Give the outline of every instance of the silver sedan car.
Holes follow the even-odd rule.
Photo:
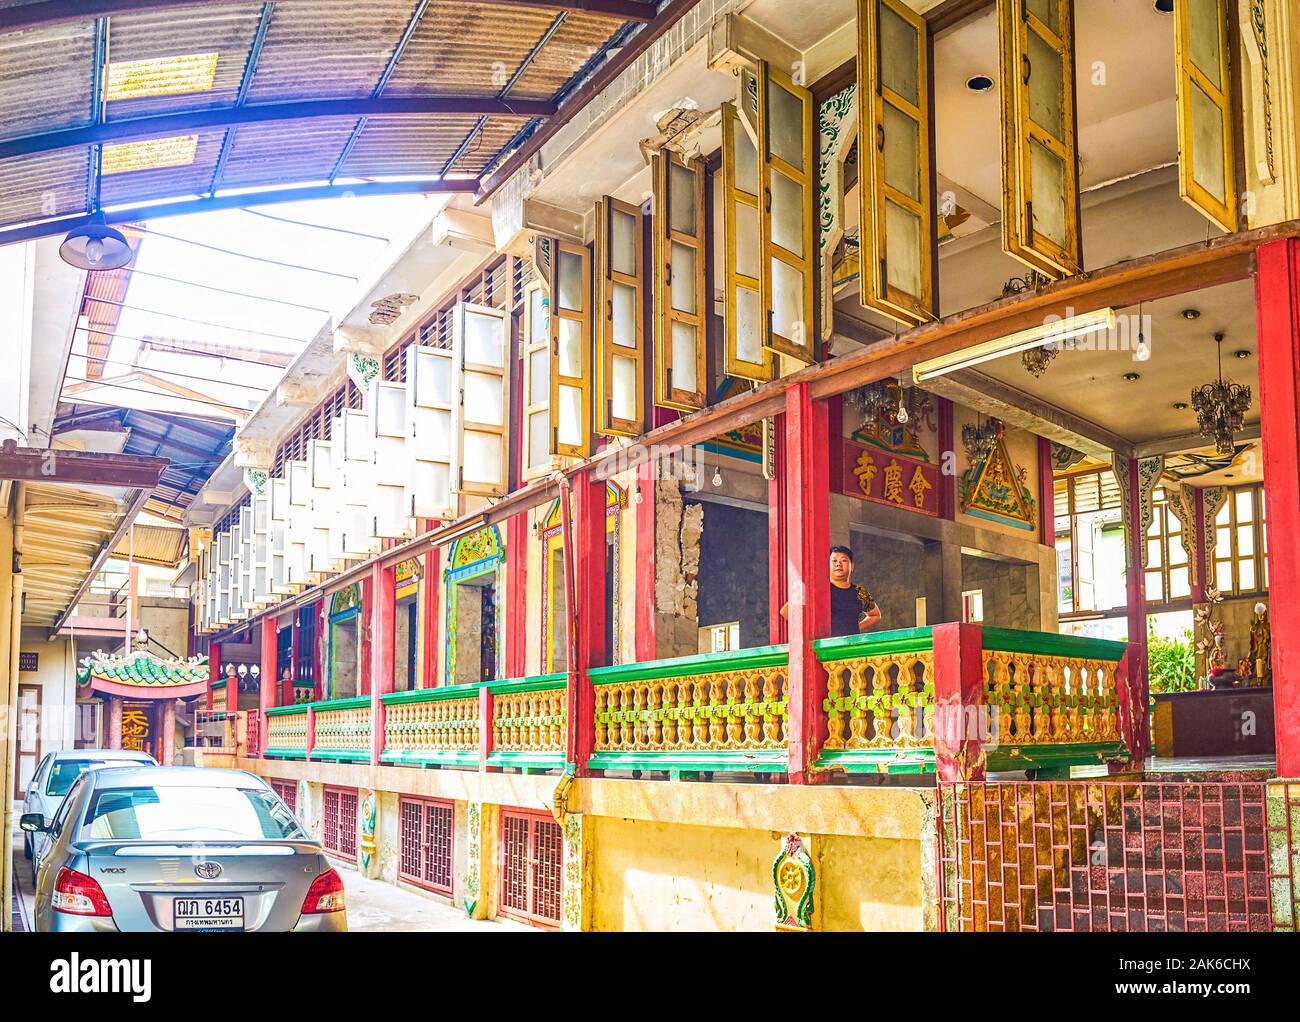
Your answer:
[[[35,891],[35,925],[39,932],[266,931],[346,931],[344,888],[338,871],[330,866],[319,844],[309,838],[292,813],[263,780],[247,772],[191,767],[108,767],[86,771],[75,783],[51,824],[34,814],[22,816],[22,829],[47,833],[49,844],[42,858]]]

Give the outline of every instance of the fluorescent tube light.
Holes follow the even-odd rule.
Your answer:
[[[1113,332],[1117,323],[1115,309],[1109,307],[1084,314],[1060,319],[975,345],[950,354],[919,363],[913,367],[913,379],[918,384],[954,372],[970,368],[1003,356],[1016,354],[1051,343],[1062,344],[1068,340],[1099,331]]]

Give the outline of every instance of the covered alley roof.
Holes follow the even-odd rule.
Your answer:
[[[474,191],[483,175],[511,155],[570,98],[565,114],[582,104],[577,86],[611,64],[610,53],[636,34],[652,36],[680,14],[680,4],[630,0],[310,0],[229,3],[186,0],[14,0],[0,5],[0,243],[64,231],[98,207],[120,221],[128,208],[143,216],[151,202],[189,209],[253,204],[293,184],[297,195],[367,191]]]

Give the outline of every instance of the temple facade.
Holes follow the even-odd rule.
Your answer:
[[[1300,836],[1275,823],[1300,797],[1300,568],[1286,539],[1300,510],[1297,355],[1300,350],[1300,14],[1283,0],[1110,4],[1080,0],[782,3],[694,3],[523,164],[490,178],[484,196],[444,203],[351,313],[322,331],[252,416],[188,513],[194,654],[208,658],[202,705],[238,719],[230,740],[193,758],[266,776],[335,858],[483,917],[572,930],[1141,928],[1295,929],[1300,883],[1286,866]],[[1232,874],[1250,882],[1197,900],[1162,871],[1140,894],[1092,888],[1071,827],[1106,843],[1164,780],[1178,780],[1178,797],[1247,823]],[[880,621],[837,633],[831,547],[847,552],[858,596]],[[1062,854],[1027,863],[1017,851],[1033,832]]]

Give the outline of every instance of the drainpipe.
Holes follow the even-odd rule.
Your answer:
[[[576,672],[577,660],[576,636],[577,610],[575,603],[575,564],[573,554],[573,538],[570,506],[571,496],[571,484],[568,475],[561,475],[559,482],[560,494],[560,503],[563,545],[562,550],[564,570],[566,606],[566,670],[571,676]]]
[[[13,801],[10,794],[17,769],[17,726],[16,699],[23,602],[21,566],[26,496],[24,485],[15,482],[11,604],[9,609],[10,653],[0,690],[4,746],[4,753],[0,757],[0,833],[5,837],[0,849],[0,931],[10,930],[11,887],[13,875],[11,830]]]

